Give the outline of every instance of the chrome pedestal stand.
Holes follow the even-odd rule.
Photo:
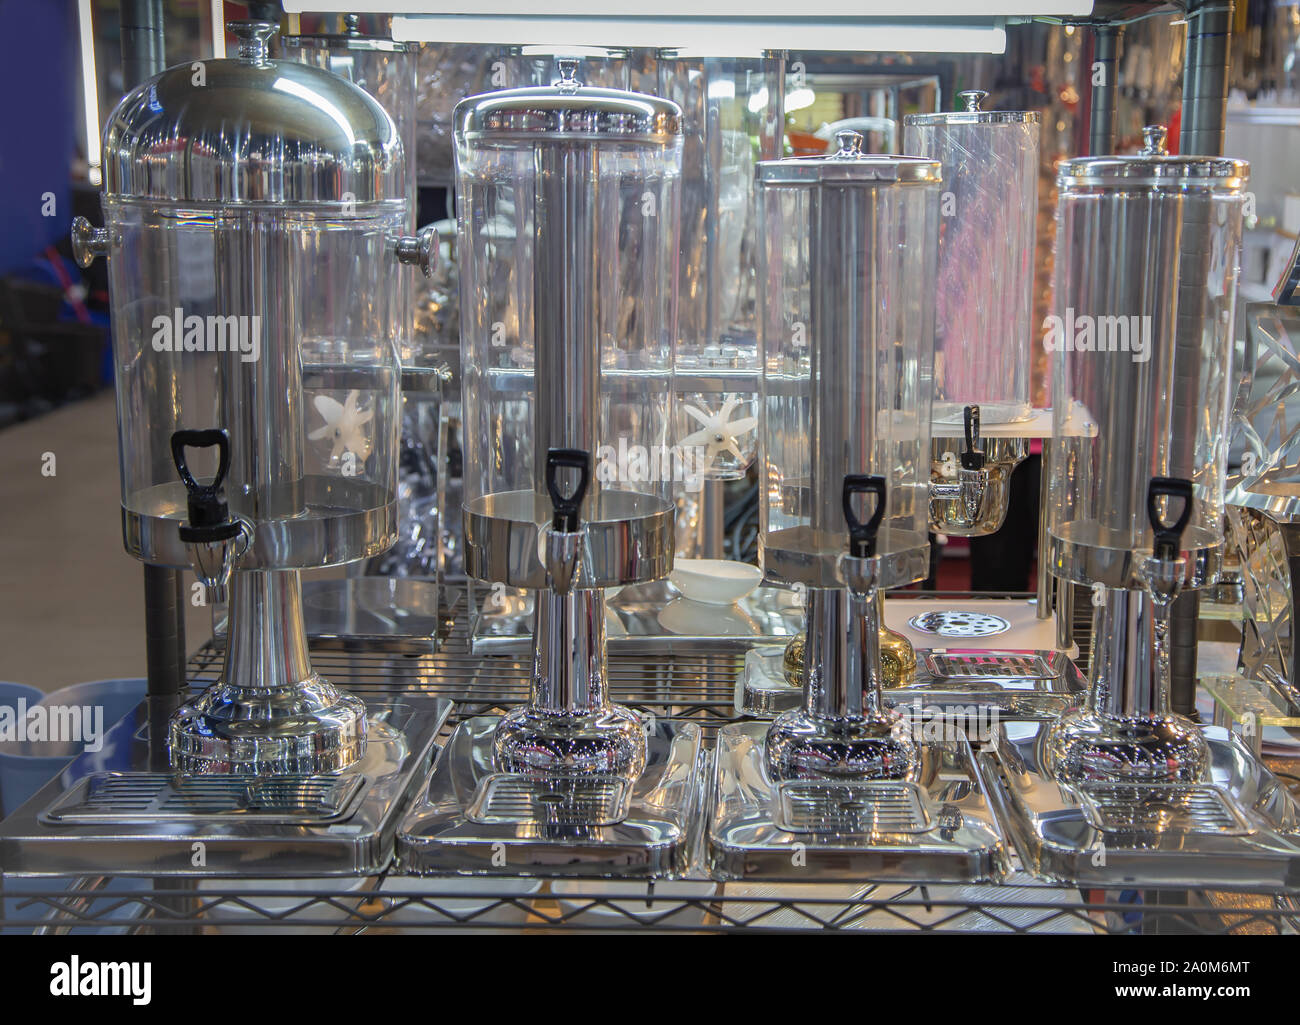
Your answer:
[[[604,591],[582,586],[589,577],[604,583],[605,567],[592,571],[592,552],[611,550],[598,540],[613,525],[601,522],[594,531],[578,521],[591,466],[588,452],[551,449],[547,461],[547,487],[554,510],[552,522],[532,551],[540,552],[548,588],[537,593],[530,703],[499,718],[477,717],[460,724],[439,761],[423,802],[412,810],[399,832],[399,860],[411,872],[449,872],[671,876],[685,870],[691,848],[700,750],[699,726],[649,721],[607,699]],[[556,476],[563,467],[579,470],[577,487],[563,495]],[[647,545],[642,573],[667,554]],[[624,565],[616,574],[638,571]]]
[[[969,743],[962,734],[940,740],[923,739],[922,726],[883,706],[877,593],[883,562],[875,553],[875,540],[885,507],[885,480],[879,477],[848,477],[844,484],[843,510],[850,527],[849,549],[836,560],[843,587],[810,589],[802,708],[782,714],[770,724],[731,724],[720,731],[707,847],[711,870],[721,878],[783,878],[815,880],[859,877],[972,881],[999,877],[1006,867],[1004,845],[976,777]],[[856,493],[875,494],[874,514],[864,523],[852,515],[850,500]]]

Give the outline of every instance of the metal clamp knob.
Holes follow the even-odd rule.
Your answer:
[[[963,90],[958,93],[959,98],[965,103],[965,108],[966,112],[980,112],[982,103],[989,95],[987,91],[975,89],[970,90]]]
[[[400,236],[395,241],[395,253],[399,262],[404,264],[418,266],[425,278],[432,278],[436,269],[438,260],[439,238],[437,230],[432,226],[426,226],[412,236]]]
[[[97,256],[108,252],[110,239],[109,231],[105,228],[95,228],[84,216],[76,216],[71,225],[71,245],[75,261],[83,269],[91,266]]]

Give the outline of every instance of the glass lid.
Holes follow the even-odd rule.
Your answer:
[[[561,76],[551,87],[530,87],[483,94],[465,99],[455,108],[454,121],[459,138],[476,141],[533,142],[540,136],[576,140],[581,139],[663,144],[671,143],[682,135],[682,111],[677,104],[658,97],[625,91],[586,87],[576,80],[577,60],[561,59],[557,63]]]
[[[989,94],[982,90],[965,90],[958,94],[965,104],[965,110],[955,111],[904,115],[905,126],[924,126],[996,123],[1039,123],[1041,119],[1040,113],[1036,111],[985,111],[980,107]]]
[[[871,185],[895,183],[908,184],[941,182],[941,165],[940,161],[909,156],[866,154],[862,152],[863,136],[856,131],[844,130],[836,134],[838,150],[833,154],[762,161],[756,165],[756,175],[760,184],[814,184],[820,182]]]
[[[237,56],[182,64],[164,71],[126,94],[106,122],[104,148],[104,190],[106,197],[204,203],[317,204],[346,205],[405,199],[404,156],[395,123],[374,98],[339,76],[305,63],[269,60],[266,45],[276,26],[262,22],[232,22],[228,26],[240,39]]]

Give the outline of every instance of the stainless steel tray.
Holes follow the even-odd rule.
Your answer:
[[[800,882],[875,880],[939,883],[983,882],[1000,878],[1007,869],[1007,850],[975,770],[969,744],[964,739],[922,744],[922,768],[917,782],[822,783],[802,781],[774,784],[765,768],[764,747],[767,723],[735,723],[721,728],[717,744],[712,814],[708,825],[707,856],[712,874],[723,879],[776,879]]]
[[[336,776],[320,777],[313,787],[319,792],[332,786],[336,797],[354,791],[338,813],[310,822],[284,804],[272,814],[256,814],[227,791],[222,808],[211,801],[222,785],[191,780],[169,785],[171,795],[206,792],[209,802],[186,808],[174,803],[166,812],[157,802],[169,788],[158,788],[160,773],[151,770],[147,737],[143,728],[116,732],[122,758],[132,768],[98,775],[85,754],[0,824],[0,862],[6,873],[23,876],[80,875],[246,877],[270,878],[372,874],[382,871],[391,859],[394,835],[402,812],[427,777],[435,739],[453,706],[449,700],[405,693],[388,699],[367,699],[367,749],[358,765]],[[139,794],[154,794],[142,805]],[[114,756],[99,751],[97,759]],[[247,780],[236,783],[247,791]]]
[[[1078,785],[1062,785],[1039,769],[1040,739],[1046,723],[1002,723],[991,748],[981,752],[978,765],[996,809],[1025,866],[1044,878],[1081,885],[1112,888],[1139,886],[1180,885],[1294,890],[1300,887],[1300,806],[1287,790],[1232,734],[1219,727],[1205,727],[1211,758],[1210,777],[1202,783],[1178,785],[1101,782]]]
[[[675,876],[687,870],[698,816],[697,806],[700,729],[696,724],[653,720],[647,731],[647,765],[635,782],[603,777],[550,780],[494,772],[492,761],[492,740],[498,717],[480,716],[461,722],[439,758],[425,796],[409,813],[399,832],[396,857],[404,872],[528,875]]]

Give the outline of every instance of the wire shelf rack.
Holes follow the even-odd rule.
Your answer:
[[[1,879],[0,931],[58,933],[324,932],[337,934],[472,931],[656,931],[665,932],[816,931],[1079,933],[1285,934],[1300,929],[1300,904],[1287,895],[1186,889],[1081,891],[1036,880],[1015,866],[1006,882],[975,886],[928,886],[893,883],[717,882],[703,877],[654,882],[626,880],[408,876],[391,869],[380,876],[276,880],[84,876],[73,879]],[[514,657],[470,655],[463,589],[447,589],[446,618],[439,640],[382,647],[336,639],[312,646],[313,665],[321,674],[364,698],[415,690],[457,702],[443,737],[465,717],[504,710],[527,699],[529,666]],[[697,722],[710,746],[719,726],[735,719],[732,690],[744,656],[737,650],[657,658],[612,656],[609,671],[612,699],[659,717]],[[214,682],[222,667],[222,651],[211,641],[190,659],[191,682],[196,689]]]

